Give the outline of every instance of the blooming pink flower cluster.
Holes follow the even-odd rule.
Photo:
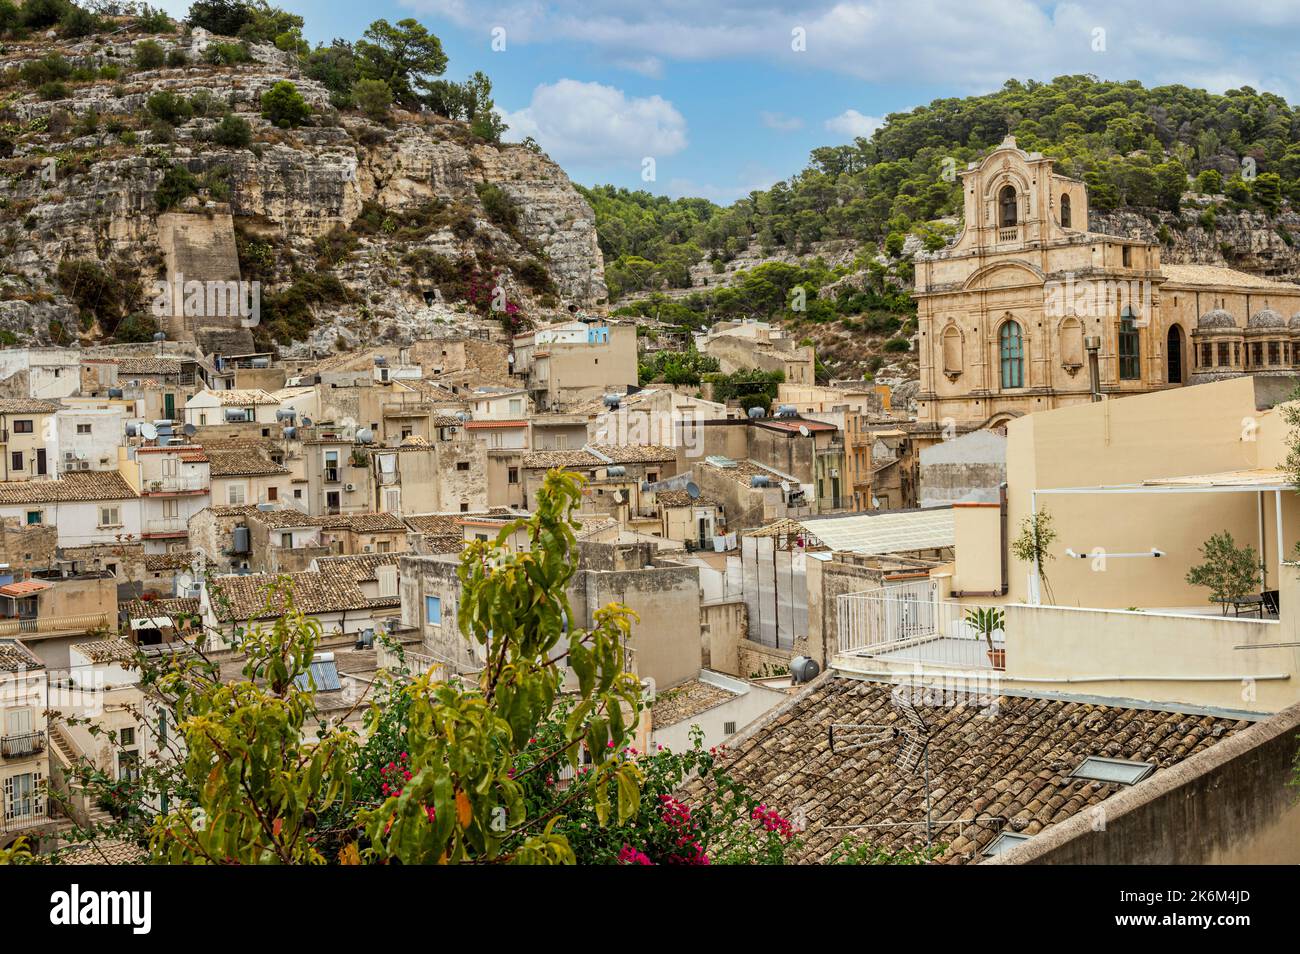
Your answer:
[[[669,795],[660,795],[660,811],[662,820],[676,832],[675,846],[676,850],[665,859],[666,864],[701,865],[710,865],[709,859],[698,839],[698,829],[692,818],[689,806]]]
[[[396,797],[401,795],[403,788],[403,783],[411,779],[412,774],[408,766],[409,760],[408,753],[402,751],[397,761],[391,761],[379,771],[382,780],[381,791],[384,796]]]
[[[649,857],[639,850],[625,844],[620,851],[617,857],[618,863],[624,865],[635,865],[650,866],[654,864]]]
[[[794,837],[795,831],[793,824],[782,816],[774,809],[770,808],[763,803],[754,808],[751,814],[751,818],[759,823],[767,832],[776,832],[783,840],[789,840]]]

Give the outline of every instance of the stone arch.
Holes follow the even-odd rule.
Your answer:
[[[945,375],[954,380],[964,369],[964,350],[962,333],[955,322],[950,322],[943,330],[940,337],[942,370]]]
[[[1072,313],[1062,318],[1057,327],[1057,341],[1059,358],[1062,366],[1072,373],[1084,365],[1084,327],[1082,321]]]

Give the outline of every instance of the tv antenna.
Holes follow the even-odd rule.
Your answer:
[[[896,688],[892,694],[892,703],[902,714],[902,718],[894,723],[880,724],[832,723],[828,730],[829,745],[833,754],[865,749],[874,749],[897,743],[899,752],[894,765],[914,776],[918,767],[923,769],[926,845],[927,852],[931,851],[933,828],[929,764],[929,746],[931,734],[927,724],[908,697],[907,693]]]

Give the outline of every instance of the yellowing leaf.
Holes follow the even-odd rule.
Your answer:
[[[467,828],[471,824],[472,818],[472,807],[469,799],[465,792],[457,790],[455,798],[456,803],[458,822],[462,828]]]

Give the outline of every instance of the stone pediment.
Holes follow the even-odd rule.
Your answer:
[[[1026,263],[1017,261],[1002,261],[983,266],[970,275],[962,286],[964,290],[973,290],[1024,286],[1044,283],[1044,275],[1040,270]]]

